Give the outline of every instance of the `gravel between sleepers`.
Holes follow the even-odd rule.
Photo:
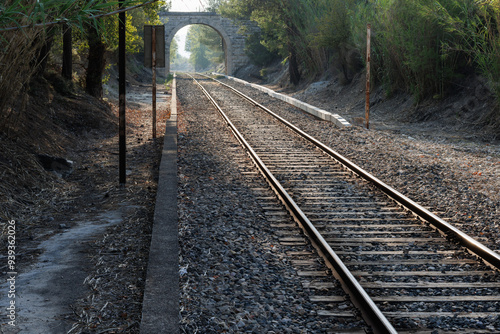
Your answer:
[[[186,332],[320,333],[330,326],[327,319],[316,315],[315,305],[310,302],[273,230],[266,221],[262,210],[255,200],[256,193],[247,185],[248,177],[241,174],[237,161],[247,157],[241,153],[241,148],[208,102],[185,87],[186,80],[178,80],[181,109],[179,115],[179,191],[180,236],[181,331]],[[487,245],[493,249],[500,249],[499,229],[500,147],[492,144],[467,141],[451,142],[437,138],[364,129],[356,127],[340,129],[329,123],[306,114],[291,106],[272,99],[267,95],[232,81],[227,81],[320,140],[393,187],[431,210],[474,237],[487,238]],[[335,325],[348,327],[360,324],[345,323]],[[267,185],[255,178],[254,182],[261,182],[260,188]]]
[[[178,117],[178,172],[179,238],[180,248],[181,332],[190,333],[323,333],[332,328],[348,328],[365,326],[358,320],[332,324],[328,318],[317,314],[318,305],[311,302],[285,252],[285,247],[280,244],[275,230],[266,219],[264,211],[256,200],[260,189],[268,187],[264,180],[257,176],[244,175],[242,171],[255,170],[241,146],[206,99],[186,86],[188,81],[181,78],[177,80],[180,106]]]
[[[410,133],[396,133],[387,131],[367,130],[356,126],[340,129],[330,123],[307,114],[292,106],[271,98],[266,94],[231,80],[222,79],[222,81],[240,90],[335,150],[378,178],[418,203],[429,208],[439,216],[473,237],[487,239],[486,245],[494,250],[500,250],[500,145],[464,139],[451,141],[439,136],[422,135]],[[410,125],[405,124],[406,132]],[[414,123],[415,130],[420,126]],[[461,134],[456,132],[455,138]]]

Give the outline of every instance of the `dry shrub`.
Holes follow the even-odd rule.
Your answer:
[[[0,181],[0,201],[3,203],[0,210],[0,218],[5,219],[19,218],[22,212],[32,204],[36,193],[40,191],[35,184],[44,183],[46,177],[40,167],[36,162],[33,155],[29,155],[24,149],[19,149],[26,144],[18,138],[10,138],[8,134],[22,127],[22,116],[28,105],[28,86],[34,70],[33,63],[36,58],[39,47],[44,41],[44,30],[40,28],[32,28],[30,29],[4,32],[0,32],[0,168],[1,172]],[[21,17],[17,17],[19,25],[26,24],[26,20]],[[13,1],[7,1],[5,5],[10,5]],[[25,166],[30,166],[29,170]]]
[[[18,115],[26,109],[28,85],[35,68],[34,63],[36,63],[38,52],[41,46],[45,41],[43,28],[32,28],[22,31],[2,32],[0,43],[0,123],[2,127],[0,130],[5,131],[15,124],[18,119]]]

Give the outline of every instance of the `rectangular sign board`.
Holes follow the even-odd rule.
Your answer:
[[[156,47],[156,68],[165,67],[165,40],[164,25],[144,25],[144,52],[145,56],[144,63],[145,67],[152,68],[152,32],[153,28],[155,29]]]

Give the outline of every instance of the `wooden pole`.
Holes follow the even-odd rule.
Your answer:
[[[156,28],[154,25],[152,28],[152,78],[153,76],[152,83],[152,135],[153,139],[156,138]]]
[[[370,75],[371,41],[371,24],[367,24],[367,44],[366,65],[366,94],[365,113],[366,129],[369,129],[369,125],[370,103]]]
[[[119,181],[122,185],[126,183],[126,121],[125,117],[126,105],[126,66],[125,62],[126,48],[126,34],[125,25],[126,15],[124,11],[119,14],[119,45],[118,49],[119,53],[119,57],[118,61],[119,65]],[[119,6],[123,7],[123,0],[119,0]]]

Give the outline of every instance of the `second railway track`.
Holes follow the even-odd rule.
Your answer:
[[[312,144],[299,137],[292,131],[239,96],[215,82],[202,78],[200,83],[216,101],[277,180],[299,206],[310,221],[344,263],[390,323],[389,329],[378,329],[375,320],[374,331],[380,332],[394,328],[400,332],[423,332],[432,333],[459,332],[490,333],[500,330],[500,274],[465,250],[463,246],[447,240],[439,232],[420,221],[399,205],[365,181],[355,176],[335,160],[321,152]],[[292,262],[302,279],[303,286],[317,292],[309,298],[313,302],[323,305],[322,315],[340,315],[339,306],[343,304],[343,299],[328,292],[336,283],[307,251],[298,249],[290,253]],[[274,224],[283,228],[280,238],[282,244],[300,248],[309,242],[287,223],[278,219]]]

